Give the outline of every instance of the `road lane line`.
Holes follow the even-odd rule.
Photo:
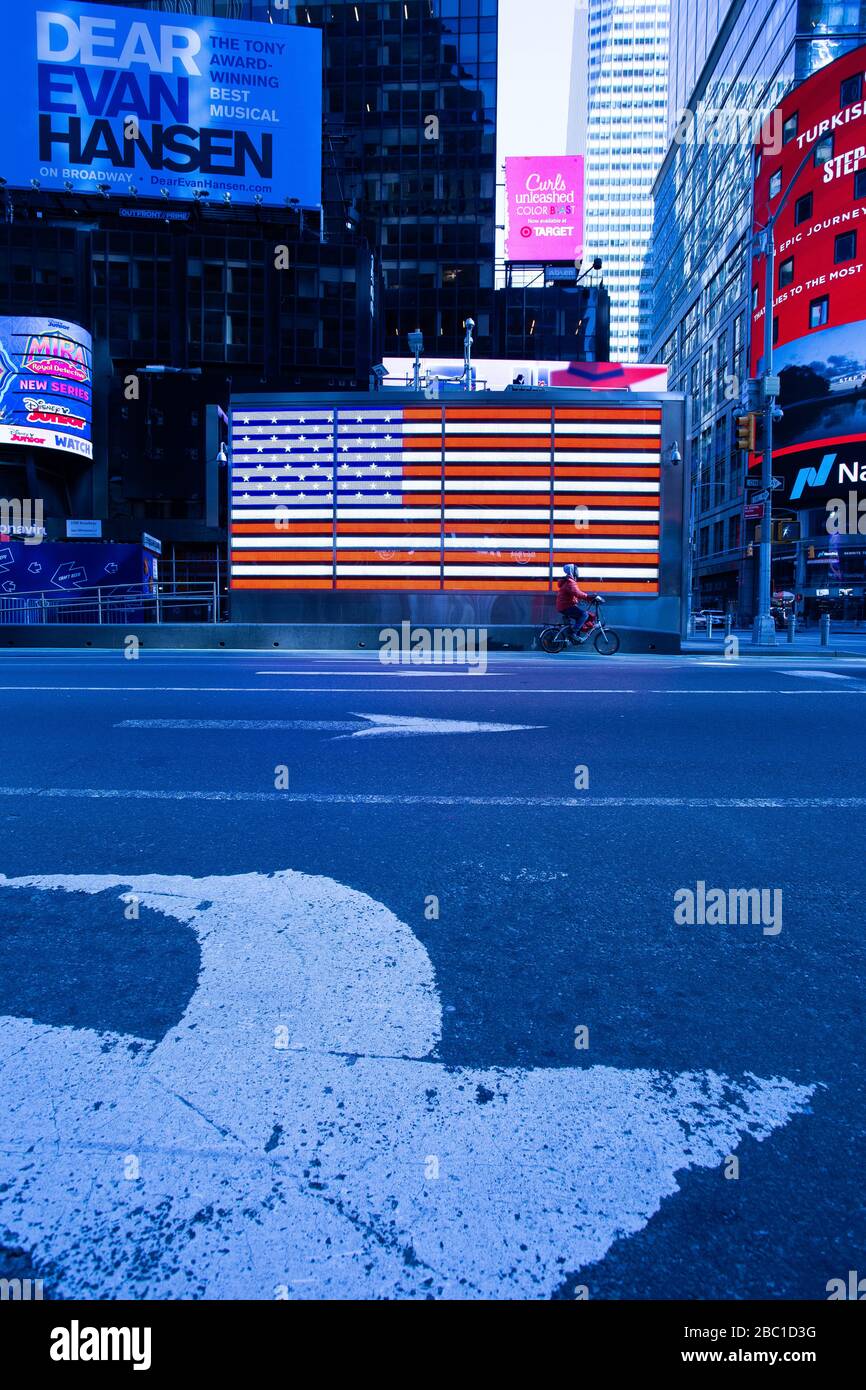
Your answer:
[[[622,807],[678,809],[866,809],[866,797],[631,797],[485,796],[379,793],[271,792],[125,788],[68,788],[0,787],[0,796],[106,800],[127,799],[226,802],[245,802],[385,806],[425,805],[449,807],[465,806],[527,808],[601,809]]]
[[[386,692],[382,687],[260,687],[172,686],[145,685],[139,686],[79,686],[0,685],[0,693],[23,692],[56,693],[193,693],[197,694],[220,693],[297,693],[319,696],[324,693],[375,694],[379,696],[436,694],[450,697],[457,694],[483,694],[485,698],[506,694],[527,696],[548,695],[686,695],[699,696],[762,695],[818,696],[837,695],[866,695],[866,683],[860,685],[817,689],[760,687],[726,689],[722,691],[715,688],[663,688],[575,687],[564,684],[558,687],[534,689],[530,686],[511,688],[453,688],[433,687],[421,689],[395,687]]]

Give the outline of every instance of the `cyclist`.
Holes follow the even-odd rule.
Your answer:
[[[580,600],[590,602],[593,596],[580,588],[575,577],[575,565],[567,564],[563,566],[563,578],[559,581],[556,602],[557,611],[570,623],[569,639],[575,643],[584,624],[590,617],[588,610],[580,606]]]

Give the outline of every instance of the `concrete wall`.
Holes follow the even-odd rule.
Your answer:
[[[44,625],[0,626],[0,648],[85,648],[122,650],[125,640],[132,635],[138,638],[143,650],[272,650],[276,648],[287,650],[379,651],[381,627],[377,624],[225,624],[101,625]],[[620,637],[622,652],[676,652],[681,649],[679,632],[641,627],[622,627],[613,622]],[[533,651],[540,626],[498,624],[487,628],[487,650]]]

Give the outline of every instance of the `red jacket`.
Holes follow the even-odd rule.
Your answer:
[[[571,608],[578,605],[581,600],[591,600],[591,595],[581,589],[577,583],[571,577],[565,577],[559,581],[559,588],[556,599],[556,608],[558,612],[566,612]]]

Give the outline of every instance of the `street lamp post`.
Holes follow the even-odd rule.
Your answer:
[[[818,137],[807,149],[797,169],[782,193],[777,206],[758,236],[759,248],[765,256],[765,307],[763,373],[763,389],[764,443],[761,467],[761,491],[764,497],[759,550],[758,601],[753,627],[753,643],[763,645],[775,645],[775,624],[771,614],[772,590],[771,557],[772,533],[772,496],[773,424],[778,415],[777,403],[778,385],[773,373],[774,266],[775,262],[775,225],[797,180],[823,137]]]
[[[472,391],[471,360],[471,352],[473,340],[472,335],[476,322],[471,318],[466,318],[464,325],[465,329],[464,346],[464,359],[463,390]]]

